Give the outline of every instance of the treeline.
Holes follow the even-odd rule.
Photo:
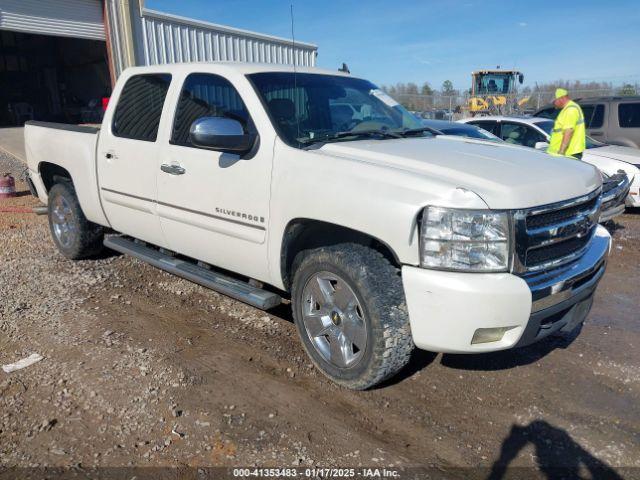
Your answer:
[[[612,82],[594,82],[596,81],[587,82],[564,80],[558,80],[553,82],[543,83],[525,87],[520,91],[524,94],[537,93],[547,93],[554,92],[556,88],[564,88],[571,92],[578,92],[582,94],[590,92],[602,92],[603,95],[637,95],[640,91],[640,86],[637,82],[634,84],[630,83],[626,83],[620,86],[614,86]]]
[[[382,89],[391,95],[437,95],[452,96],[459,95],[460,92],[454,88],[453,84],[450,80],[446,80],[442,85],[441,89],[438,90],[433,88],[429,82],[425,82],[420,86],[413,82],[405,83],[400,82],[393,85],[383,85]]]
[[[429,82],[425,82],[420,85],[412,82],[405,83],[401,82],[391,85],[383,85],[382,89],[401,103],[410,110],[425,110],[448,104],[458,104],[467,100],[459,97],[469,95],[469,88],[460,90],[455,88],[450,80],[446,80],[439,89],[435,89]],[[640,95],[640,83],[626,83],[621,86],[614,86],[612,82],[598,82],[594,81],[584,82],[577,80],[558,80],[553,82],[537,83],[519,88],[519,96],[531,96],[540,95],[544,98],[553,93],[556,88],[566,88],[573,96],[590,96],[623,95],[627,96]]]
[[[612,82],[584,82],[577,80],[558,80],[553,82],[541,83],[536,83],[531,86],[520,87],[519,92],[524,94],[554,92],[556,88],[564,88],[570,91],[598,91],[609,92],[616,95],[636,95],[640,94],[640,84],[636,83],[626,83],[621,86],[615,87]],[[440,89],[433,88],[429,82],[425,82],[421,85],[412,82],[406,83],[400,82],[393,85],[383,85],[382,89],[392,96],[405,97],[413,95],[432,96],[456,96],[468,93],[468,89],[459,90],[454,88],[453,84],[450,80],[446,80],[442,85]]]
[[[419,110],[432,108],[437,97],[455,97],[460,95],[460,91],[455,89],[451,80],[446,80],[442,85],[440,89],[434,89],[429,82],[425,82],[420,86],[414,82],[404,83],[401,82],[394,85],[383,85],[382,89],[391,96],[395,98],[410,110]]]

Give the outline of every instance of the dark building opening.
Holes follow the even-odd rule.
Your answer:
[[[106,46],[104,41],[33,34],[9,31],[0,31],[0,126],[18,126],[29,120],[40,120],[70,123],[89,123],[100,122],[102,117],[102,98],[110,96],[111,86]]]

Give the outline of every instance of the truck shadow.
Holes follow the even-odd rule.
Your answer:
[[[581,326],[562,337],[548,337],[532,345],[520,348],[488,353],[470,354],[443,354],[441,360],[442,365],[450,368],[466,370],[483,371],[492,371],[510,369],[518,366],[527,365],[535,362],[544,357],[554,350],[567,348],[577,337],[581,330]]]
[[[631,214],[640,215],[640,207],[627,207],[625,211],[626,214]]]
[[[602,224],[607,230],[611,235],[613,235],[619,230],[625,230],[625,226],[612,220],[611,220]]]
[[[396,375],[374,387],[373,390],[379,389],[383,389],[396,384],[401,383],[415,374],[422,370],[435,361],[438,354],[418,349],[414,349],[411,355],[409,363],[399,372]]]
[[[440,362],[443,366],[455,369],[465,370],[488,371],[504,370],[533,363],[544,357],[554,350],[566,348],[579,336],[582,326],[569,333],[556,337],[549,337],[529,346],[520,348],[488,353],[468,354],[442,354]],[[434,362],[439,354],[419,349],[415,349],[412,353],[410,361],[400,372],[390,379],[380,384],[376,388],[385,388],[404,381]],[[282,304],[269,310],[269,314],[288,322],[295,323],[290,304]]]
[[[589,478],[598,479],[622,480],[622,478],[613,468],[589,453],[564,430],[554,426],[543,420],[536,420],[525,426],[513,425],[509,434],[505,439],[502,444],[499,458],[493,464],[487,480],[497,480],[505,478],[521,478],[574,479],[587,478],[583,475],[588,472]],[[525,475],[524,467],[511,467],[519,470],[515,476],[513,471],[509,471],[509,465],[530,443],[534,448],[538,471],[533,475]]]

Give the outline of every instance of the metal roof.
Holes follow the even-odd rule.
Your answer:
[[[218,24],[166,13],[142,7],[142,16],[162,19],[177,24],[187,25],[203,29],[212,30],[235,35],[248,36],[256,39],[260,39],[272,42],[281,43],[290,46],[292,45],[292,39],[278,37],[256,32]],[[304,47],[317,50],[317,45],[311,43],[295,41],[295,47]]]
[[[292,64],[303,66],[314,66],[318,49],[315,45],[249,31],[163,13],[143,8],[138,22],[134,22],[134,29],[137,33],[138,62],[146,65],[187,62],[237,61],[255,63]]]

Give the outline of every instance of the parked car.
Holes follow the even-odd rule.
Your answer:
[[[629,194],[630,188],[630,182],[626,174],[620,173],[610,176],[603,173],[602,206],[600,217],[600,222],[605,223],[624,213],[626,200]],[[450,135],[484,141],[496,142],[506,146],[510,145],[508,143],[491,133],[477,126],[470,123],[451,122],[435,120],[422,120],[423,125],[430,127],[440,132],[445,135]]]
[[[477,353],[523,346],[560,331],[570,331],[582,323],[590,309],[596,288],[604,272],[611,239],[606,229],[597,223],[600,206],[601,175],[592,165],[520,148],[497,148],[490,143],[432,134],[409,112],[369,81],[331,70],[273,65],[222,63],[195,63],[129,68],[120,75],[100,128],[30,122],[25,128],[28,174],[40,200],[48,204],[50,231],[59,251],[72,260],[94,256],[104,245],[265,310],[289,298],[302,344],[316,367],[334,382],[359,390],[386,380],[407,364],[414,347],[440,352]],[[370,116],[348,122],[332,120],[330,102],[359,104]]]
[[[453,112],[451,110],[443,109],[436,109],[422,112],[419,116],[424,119],[445,120],[452,120],[453,116]]]
[[[474,125],[442,120],[423,119],[422,124],[428,127],[435,129],[443,134],[463,137],[495,142],[503,142],[500,138],[485,130]]]
[[[580,98],[575,100],[583,109],[588,135],[606,144],[640,148],[640,96],[615,96],[616,97]],[[552,119],[556,118],[558,111],[551,105],[547,105],[534,114],[534,116]]]
[[[625,173],[629,180],[630,189],[625,201],[627,207],[640,207],[640,150],[632,148],[605,144],[595,140],[587,136],[586,147],[582,160],[595,166],[608,176],[613,177],[621,171]],[[508,143],[546,150],[554,122],[549,119],[537,117],[522,117],[492,116],[491,117],[469,118],[460,120],[460,122],[477,126],[489,131]]]

